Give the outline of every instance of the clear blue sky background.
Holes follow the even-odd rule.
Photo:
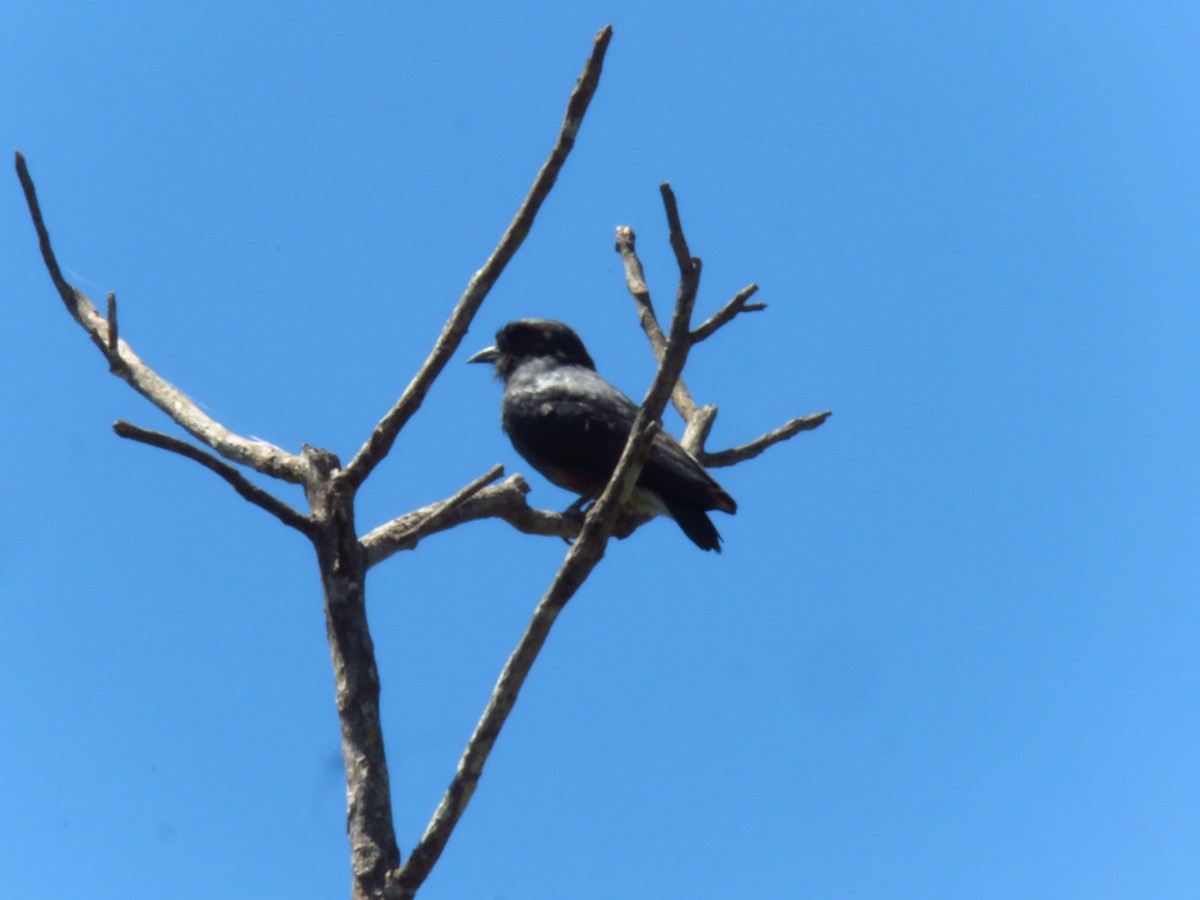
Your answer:
[[[650,3],[14,4],[0,33],[0,144],[26,152],[64,268],[93,299],[118,291],[122,337],[229,428],[297,450],[303,441],[350,455],[409,380],[469,277],[485,260],[545,156],[595,31],[610,20],[617,28],[599,93],[569,163],[532,233],[477,318],[464,351],[478,349],[508,319],[541,314],[573,323],[610,379],[639,398],[654,370],[612,247],[615,225],[633,225],[660,306],[675,289],[657,183],[674,183],[693,250],[705,260],[700,316],[754,280],[770,310],[741,320],[695,352],[687,375],[697,397],[722,409],[710,448],[743,442],[795,415],[833,408],[829,424],[718,476],[740,503],[721,556],[701,554],[664,521],[617,545],[559,622],[424,898],[1183,898],[1200,896],[1200,585],[1197,462],[1200,314],[1200,8],[1194,3]],[[64,311],[44,273],[14,175],[0,192],[0,378],[6,514],[0,527],[0,896],[16,898],[331,898],[349,893],[341,762],[320,596],[309,547],[192,462],[113,437],[115,418],[166,429],[168,421],[116,379]],[[407,852],[423,830],[500,668],[565,551],[562,543],[482,522],[435,538],[374,571],[369,585],[400,844]],[[449,494],[497,462],[528,472],[498,428],[499,387],[461,353],[361,496],[362,529]],[[570,498],[530,472],[535,503],[561,509]]]

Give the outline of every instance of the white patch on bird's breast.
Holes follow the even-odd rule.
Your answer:
[[[512,374],[506,387],[506,391],[511,394],[542,394],[566,390],[573,386],[577,387],[582,377],[585,382],[589,380],[588,376],[596,377],[588,370],[573,366],[563,366],[550,359],[538,359],[524,363]]]
[[[542,410],[544,404],[566,399],[576,402],[603,404],[615,404],[622,408],[636,408],[628,398],[591,369],[578,366],[565,366],[556,364],[551,360],[534,360],[522,364],[512,375],[506,384],[505,395],[508,401],[527,401],[532,409]]]

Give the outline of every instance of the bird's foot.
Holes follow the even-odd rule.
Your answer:
[[[566,518],[577,519],[582,527],[582,521],[586,514],[594,503],[593,499],[585,497],[580,497],[564,510],[561,515]],[[569,545],[574,543],[573,539],[562,538]]]

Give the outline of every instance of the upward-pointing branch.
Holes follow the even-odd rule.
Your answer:
[[[552,583],[538,605],[525,632],[505,666],[463,754],[450,785],[420,841],[396,876],[401,898],[411,898],[432,869],[472,797],[488,757],[528,675],[559,613],[601,560],[621,509],[621,500],[636,481],[647,456],[665,406],[685,364],[691,345],[689,335],[700,262],[689,257],[681,265],[681,283],[667,342],[656,376],[638,411],[622,455],[603,493],[587,514],[581,530]],[[673,240],[684,241],[676,212],[671,228]]]
[[[595,36],[593,50],[571,95],[555,146],[539,172],[529,192],[495,250],[481,269],[475,273],[453,311],[427,359],[395,405],[380,421],[369,438],[345,468],[341,477],[353,488],[357,488],[388,453],[400,431],[421,405],[432,384],[458,348],[473,318],[492,287],[529,232],[539,209],[552,187],[571,150],[589,104],[597,88],[606,51],[612,35],[612,26],[607,26]]]

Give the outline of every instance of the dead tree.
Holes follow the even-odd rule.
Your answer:
[[[681,377],[690,348],[744,313],[766,308],[750,301],[758,286],[750,284],[696,329],[690,323],[702,266],[686,244],[673,191],[661,185],[672,247],[681,272],[675,308],[665,335],[654,309],[630,228],[617,228],[617,245],[640,320],[658,362],[658,371],[643,401],[622,457],[605,490],[585,516],[535,509],[526,502],[528,487],[520,474],[507,477],[499,464],[448,498],[400,516],[360,536],[355,519],[355,493],[383,459],[457,349],[488,292],[523,241],[568,156],[598,82],[612,31],[608,26],[595,37],[594,48],[571,95],[555,145],[494,253],[470,280],[421,368],[346,465],[330,450],[306,446],[296,453],[233,433],[214,420],[180,390],[144,364],[118,332],[117,299],[109,292],[103,313],[62,275],[24,157],[16,153],[16,166],[48,273],[68,311],[105,357],[110,371],[155,405],[198,443],[193,443],[118,420],[113,427],[117,435],[177,453],[203,465],[230,484],[244,498],[305,536],[316,550],[334,675],[347,787],[353,899],[412,898],[434,866],[476,788],[486,760],[557,615],[598,563],[615,528],[625,538],[642,522],[622,515],[618,500],[635,481],[669,398],[688,425],[681,443],[707,467],[728,466],[753,458],[770,446],[823,423],[829,412],[797,418],[747,444],[714,453],[704,449],[717,409],[695,403]],[[565,538],[574,541],[502,672],[458,764],[456,773],[418,843],[403,861],[395,835],[379,705],[380,683],[364,605],[366,571],[398,551],[414,549],[423,538],[468,521],[498,517],[524,533]],[[236,466],[303,486],[310,510],[301,512],[249,481]]]

